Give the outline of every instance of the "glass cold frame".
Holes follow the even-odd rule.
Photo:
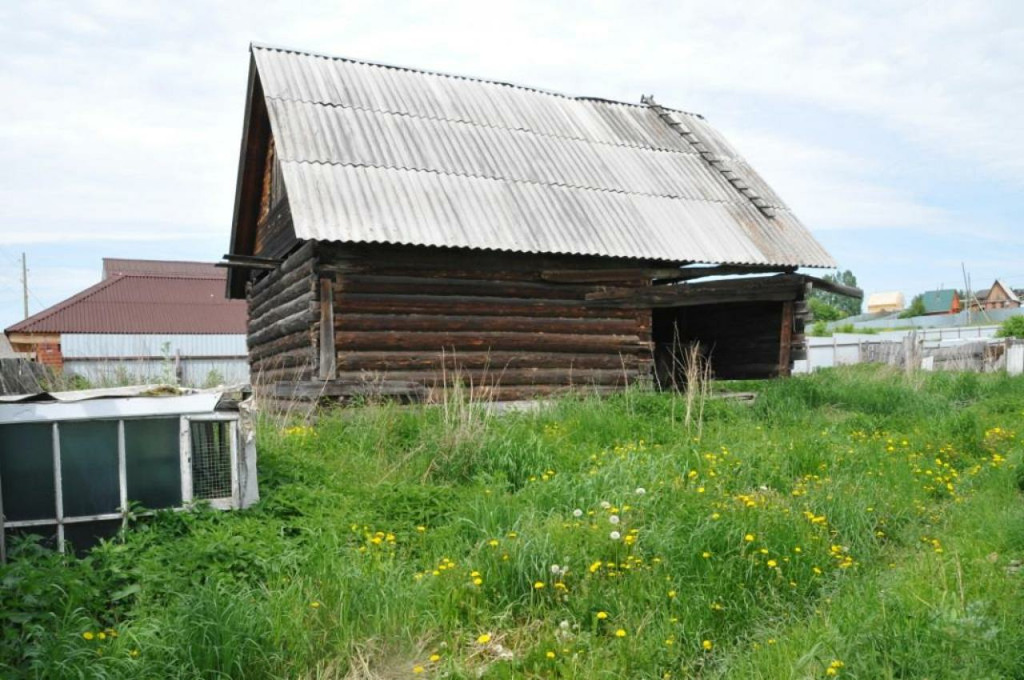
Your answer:
[[[118,423],[113,420],[63,422],[59,424],[60,440],[61,481],[63,504],[64,517],[89,516],[117,512],[121,504],[120,494],[118,454]]]
[[[127,495],[129,501],[136,502],[149,509],[160,509],[180,506],[182,502],[181,473],[181,461],[178,418],[160,418],[155,419],[126,420],[124,424]]]
[[[0,478],[4,517],[7,522],[56,518],[55,487],[52,447],[53,443],[52,425],[48,423],[10,424],[0,427]]]

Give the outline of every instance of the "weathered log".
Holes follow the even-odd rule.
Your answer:
[[[302,265],[312,261],[314,253],[314,242],[306,242],[293,253],[284,258],[276,273],[278,277],[268,276],[254,283],[252,287],[253,294],[258,294],[263,292],[274,280],[284,276]]]
[[[550,351],[594,353],[638,353],[651,351],[650,343],[641,342],[634,336],[521,333],[509,332],[468,333],[452,332],[343,332],[336,333],[336,344],[340,351],[372,350],[379,349],[440,351],[444,348],[453,348],[457,350],[505,350]]]
[[[400,295],[352,294],[342,291],[335,296],[335,308],[342,314],[356,313],[379,314],[433,314],[583,318],[635,318],[636,311],[632,309],[594,308],[581,301],[536,300],[517,298],[496,299],[483,297],[418,296],[412,294]]]
[[[411,290],[421,295],[458,296],[568,300],[584,300],[586,295],[599,289],[594,286],[575,286],[544,283],[499,281],[491,279],[471,279],[419,276],[389,276],[358,274],[345,274],[343,278],[345,291],[351,293],[408,294]]]
[[[265,312],[258,316],[250,316],[249,326],[250,332],[257,332],[276,322],[301,311],[310,311],[314,309],[315,305],[312,294],[300,296],[296,298],[283,300],[281,304],[267,307]]]
[[[316,320],[316,312],[306,311],[301,311],[276,322],[257,332],[251,334],[250,341],[252,345],[258,345],[310,327]]]
[[[276,278],[272,285],[260,293],[250,298],[249,307],[251,314],[258,316],[264,312],[268,306],[272,306],[299,296],[308,291],[312,293],[314,279],[312,273],[312,262],[307,262],[305,266],[288,273],[282,277],[278,277],[276,272],[271,275]]]
[[[394,371],[447,368],[500,370],[512,368],[529,368],[626,369],[647,365],[650,360],[649,356],[630,354],[587,354],[544,352],[458,352],[454,353],[428,352],[385,351],[351,352],[343,351],[338,354],[338,369],[348,371]]]
[[[642,369],[580,369],[570,368],[550,369],[532,368],[510,369],[469,369],[462,368],[454,370],[385,371],[376,372],[360,371],[346,371],[337,373],[337,380],[370,382],[385,381],[414,381],[429,385],[441,385],[459,383],[478,386],[549,384],[572,385],[588,385],[592,384],[609,385],[626,384],[645,374]]]
[[[251,360],[256,360],[271,356],[277,353],[304,347],[312,350],[312,340],[308,330],[303,329],[289,335],[262,344],[249,346],[249,356]]]
[[[426,392],[426,388],[418,382],[388,380],[372,383],[359,380],[321,380],[286,382],[279,382],[273,386],[273,395],[279,398],[302,399],[318,399],[326,397],[384,396],[411,396],[422,397]]]
[[[522,316],[462,316],[407,314],[374,315],[353,313],[335,316],[336,329],[348,331],[477,331],[481,332],[502,331],[549,333],[575,333],[587,335],[624,335],[637,334],[643,330],[634,319],[568,318],[549,317],[541,318]]]

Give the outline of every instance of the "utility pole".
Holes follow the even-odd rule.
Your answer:
[[[23,305],[24,317],[28,318],[29,314],[28,299],[28,287],[27,270],[26,255],[23,251],[22,256],[22,273],[23,295]]]

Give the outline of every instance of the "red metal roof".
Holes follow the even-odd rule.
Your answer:
[[[114,258],[103,258],[103,279],[119,274],[130,275],[182,276],[205,278],[216,278],[223,281],[226,277],[226,270],[211,263],[192,261],[169,261]]]
[[[213,273],[199,276],[112,274],[103,281],[6,329],[7,333],[173,333],[196,334],[246,334],[247,310],[245,300],[229,300],[225,298],[224,273],[210,265],[205,265]]]

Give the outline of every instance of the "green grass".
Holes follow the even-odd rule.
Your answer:
[[[989,375],[937,374],[908,379],[881,369],[859,368],[739,387],[760,392],[755,404],[709,403],[700,441],[684,429],[680,398],[635,391],[608,399],[566,399],[541,412],[485,417],[471,407],[419,408],[373,406],[334,412],[313,428],[264,423],[259,434],[262,503],[244,512],[162,513],[77,561],[26,545],[0,576],[0,676],[9,677],[162,678],[855,678],[1024,678],[1024,466],[1019,428],[1024,412],[1024,380]]]

